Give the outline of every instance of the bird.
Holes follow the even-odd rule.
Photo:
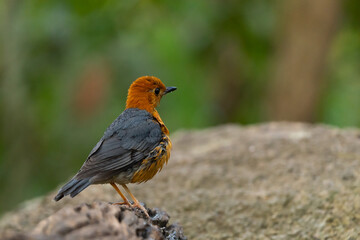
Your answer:
[[[152,76],[144,76],[135,80],[130,86],[128,92],[125,109],[110,125],[105,131],[103,136],[93,148],[80,169],[58,192],[54,199],[56,202],[68,195],[73,198],[92,184],[110,184],[122,198],[124,202],[114,203],[119,205],[123,204],[141,209],[149,218],[148,213],[131,192],[126,184],[133,183],[140,183],[145,182],[153,178],[163,167],[169,161],[172,145],[169,135],[169,130],[165,125],[156,109],[159,104],[162,97],[171,92],[175,91],[177,87],[166,87],[159,78]],[[118,187],[117,184],[121,185],[134,201],[132,205]]]

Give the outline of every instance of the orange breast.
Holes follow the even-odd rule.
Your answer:
[[[170,138],[166,135],[165,135],[160,143],[149,155],[149,157],[143,160],[139,170],[136,171],[132,178],[131,183],[138,183],[145,182],[153,178],[162,168],[164,164],[167,164],[168,160],[170,157],[170,153],[172,146]]]

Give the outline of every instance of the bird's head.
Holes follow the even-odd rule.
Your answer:
[[[159,104],[162,97],[168,93],[176,90],[176,87],[165,87],[161,80],[155,77],[151,76],[144,76],[135,80],[131,85],[128,91],[127,101],[126,104],[126,108],[135,108],[142,109],[146,110],[151,113],[155,110],[155,107]]]

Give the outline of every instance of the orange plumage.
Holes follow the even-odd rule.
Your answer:
[[[69,194],[72,198],[82,191],[91,184],[99,184],[110,183],[124,200],[123,204],[130,205],[129,201],[121,192],[115,183],[121,184],[135,202],[132,206],[139,207],[147,214],[145,209],[132,194],[126,185],[129,183],[139,183],[147,181],[154,177],[168,161],[172,145],[169,136],[169,132],[155,108],[158,106],[162,97],[166,94],[175,90],[175,87],[166,87],[158,78],[149,76],[139,78],[133,82],[129,88],[125,111],[108,127],[103,136],[90,153],[87,159],[77,174],[66,184],[61,188],[54,199],[57,201]]]
[[[136,171],[132,179],[131,183],[138,183],[145,182],[149,180],[155,176],[155,174],[161,170],[164,164],[166,164],[170,156],[170,151],[172,146],[171,141],[169,137],[169,131],[163,122],[160,116],[155,108],[157,107],[160,102],[162,95],[166,90],[165,85],[158,78],[154,77],[144,77],[136,80],[130,87],[128,92],[128,96],[126,105],[126,109],[131,108],[136,108],[145,110],[149,112],[158,122],[164,135],[165,135],[159,145],[159,146],[154,149],[157,155],[156,154],[155,160],[144,159],[142,163],[142,167]],[[154,90],[158,87],[160,90],[159,94],[154,94]],[[144,89],[148,90],[144,93]]]

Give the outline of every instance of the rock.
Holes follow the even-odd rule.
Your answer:
[[[65,239],[71,240],[86,239],[123,239],[136,240],[143,239],[160,240],[164,239],[179,240],[185,240],[181,227],[177,225],[168,225],[169,219],[168,213],[155,209],[149,209],[150,219],[140,210],[124,206],[119,206],[101,202],[96,202],[91,204],[82,204],[76,207],[65,207],[42,221],[36,226],[34,230],[28,233],[8,232],[2,236],[5,239]]]
[[[143,184],[129,186],[136,197],[151,207],[159,207],[170,214],[184,229],[185,235],[190,239],[353,239],[357,239],[360,233],[360,131],[355,129],[342,129],[319,125],[283,122],[262,124],[244,127],[236,125],[226,125],[203,130],[178,132],[172,135],[173,149],[169,163],[153,180]],[[56,203],[52,201],[56,191],[48,195],[26,202],[15,211],[7,213],[0,221],[0,228],[7,231],[29,232],[43,219],[63,208],[72,207],[82,203],[92,203],[99,200],[113,202],[121,200],[111,186],[99,185],[90,187],[74,198],[66,198]],[[159,225],[163,221],[159,217]],[[172,236],[172,230],[167,231]]]

